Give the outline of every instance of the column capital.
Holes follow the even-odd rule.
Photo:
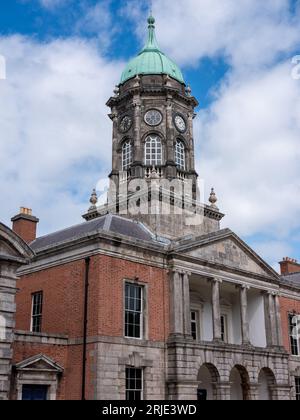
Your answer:
[[[222,284],[223,282],[223,280],[221,278],[215,277],[208,280],[212,281],[213,283],[217,283]]]
[[[192,273],[188,271],[184,271],[181,273],[185,276],[189,277],[193,274]]]
[[[275,294],[279,293],[273,290],[263,290],[262,289],[261,294],[268,297],[270,296],[272,297],[273,295],[273,297],[277,295]]]
[[[170,271],[170,273],[177,274],[182,274],[182,270],[178,268],[172,268],[168,271]]]
[[[173,268],[169,270],[171,273],[175,273],[185,276],[191,276],[192,273],[188,271],[184,270],[180,268]]]
[[[236,284],[236,289],[249,290],[252,288],[248,285],[246,284],[238,284],[237,286]]]

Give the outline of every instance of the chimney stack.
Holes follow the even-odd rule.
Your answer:
[[[286,275],[300,272],[300,265],[296,259],[292,259],[292,258],[287,257],[282,259],[284,260],[278,264],[280,264],[281,271],[281,275]]]
[[[20,213],[11,219],[13,223],[12,230],[22,238],[28,244],[35,240],[37,231],[37,225],[40,220],[32,215],[32,210],[27,208],[21,207],[20,209]]]

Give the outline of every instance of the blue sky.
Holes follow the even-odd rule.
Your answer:
[[[47,42],[56,38],[81,37],[95,40],[102,46],[101,39],[102,25],[81,24],[78,28],[78,22],[85,11],[102,3],[113,16],[110,27],[105,23],[106,36],[110,37],[111,44],[102,50],[107,58],[125,60],[136,54],[141,46],[141,40],[137,38],[136,29],[136,22],[129,17],[124,9],[124,0],[101,1],[97,0],[65,0],[56,2],[51,1],[43,3],[39,0],[2,0],[6,3],[0,18],[0,26],[2,35],[7,35],[16,33],[32,37],[43,42]],[[228,69],[228,65],[222,56],[213,58],[205,57],[196,65],[186,66],[184,70],[186,81],[192,85],[197,95],[201,99],[200,108],[204,107],[212,101],[211,88],[215,87],[222,80]],[[150,0],[140,1],[140,7],[146,17],[149,10]]]
[[[232,228],[271,264],[275,267],[278,260],[287,255],[300,259],[299,175],[300,80],[293,80],[291,58],[300,53],[299,18],[299,1],[277,0],[240,0],[238,9],[234,0],[153,0],[153,9],[157,22],[157,36],[162,49],[178,63],[200,104],[195,125],[198,171],[205,184],[206,196],[212,186],[216,188],[220,207],[227,215],[223,226]],[[31,207],[41,220],[39,233],[43,234],[81,221],[80,215],[86,210],[91,189],[109,173],[111,157],[111,127],[105,104],[118,81],[125,63],[140,50],[145,38],[149,2],[140,0],[2,0],[0,18],[0,54],[5,57],[7,65],[7,80],[0,80],[0,161],[2,174],[0,220],[7,224],[21,205]]]

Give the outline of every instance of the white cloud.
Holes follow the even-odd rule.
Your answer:
[[[115,24],[113,17],[110,11],[111,4],[111,0],[105,0],[89,7],[84,8],[84,12],[78,20],[74,26],[74,31],[79,34],[86,34],[97,37],[99,47],[104,50],[111,46],[112,41],[115,34],[120,30],[119,26]]]
[[[80,220],[80,216],[88,207],[89,190],[95,186],[100,176],[106,176],[110,168],[111,140],[111,122],[108,117],[109,110],[105,104],[119,78],[123,65],[117,62],[108,62],[99,55],[94,44],[77,39],[59,40],[45,44],[41,44],[20,36],[0,38],[0,51],[7,59],[7,80],[0,82],[0,124],[1,128],[0,155],[1,179],[0,189],[1,201],[1,219],[8,223],[10,217],[17,212],[16,204],[31,207],[41,219],[42,232],[65,226]]]
[[[232,78],[221,91],[215,103],[206,111],[201,111],[198,132],[198,148],[202,154],[198,163],[200,173],[209,183],[214,185],[220,198],[220,206],[227,214],[225,223],[244,235],[252,235],[256,233],[267,233],[281,237],[287,237],[295,228],[299,227],[300,201],[299,202],[300,182],[299,164],[300,154],[299,143],[300,121],[300,84],[291,78],[289,62],[278,65],[267,71],[257,74],[250,79]]]

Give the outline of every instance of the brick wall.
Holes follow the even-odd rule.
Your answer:
[[[98,255],[92,258],[90,264],[88,330],[89,337],[99,335],[117,337],[123,337],[123,303],[124,279],[132,280],[137,278],[140,283],[147,285],[149,339],[153,341],[164,341],[169,335],[168,278],[167,271],[161,269],[110,257]],[[25,331],[30,329],[32,292],[43,291],[43,310],[42,331],[51,334],[66,334],[71,338],[81,337],[83,329],[84,286],[85,266],[84,260],[75,262],[24,276],[18,282],[16,328]]]
[[[78,343],[66,347],[56,346],[45,346],[27,343],[15,343],[14,361],[19,362],[32,356],[42,353],[51,358],[63,366],[65,370],[59,391],[59,399],[81,399],[82,351],[83,321],[85,274],[85,261],[81,260],[24,276],[18,280],[16,324],[16,329],[26,331],[30,330],[32,297],[32,293],[43,290],[43,309],[42,332],[48,334],[63,334],[68,336],[72,343]],[[124,325],[123,301],[124,297],[124,279],[135,280],[145,285],[147,292],[147,321],[148,339],[154,342],[166,341],[169,334],[169,311],[168,272],[165,270],[116,258],[100,255],[90,258],[89,285],[88,336],[92,342],[92,338],[98,336],[123,337]],[[87,356],[87,381],[86,398],[92,400],[95,396],[97,359],[96,359],[95,344],[91,343],[88,347]]]
[[[25,276],[18,280],[17,285],[19,290],[16,299],[17,308],[16,321],[16,330],[30,331],[32,297],[33,292],[43,291],[43,308],[42,331],[51,334],[65,334],[71,337],[82,336],[83,316],[84,278],[84,273],[85,267],[84,260],[64,265],[35,273]]]
[[[289,330],[289,326],[288,315],[291,313],[295,312],[296,314],[300,314],[300,302],[299,300],[295,300],[282,297],[280,300],[281,310],[282,326],[283,338],[284,346],[289,353],[291,351],[290,346]]]
[[[65,368],[68,364],[67,351],[67,346],[48,345],[44,345],[40,343],[36,344],[36,343],[21,342],[15,341],[13,344],[13,363],[15,364],[27,359],[31,357],[39,354],[43,354],[47,356],[57,363]],[[57,399],[62,400],[68,399],[68,395],[71,391],[66,385],[66,376],[63,374],[59,381],[57,395]],[[16,399],[16,395],[14,393],[13,398]]]

